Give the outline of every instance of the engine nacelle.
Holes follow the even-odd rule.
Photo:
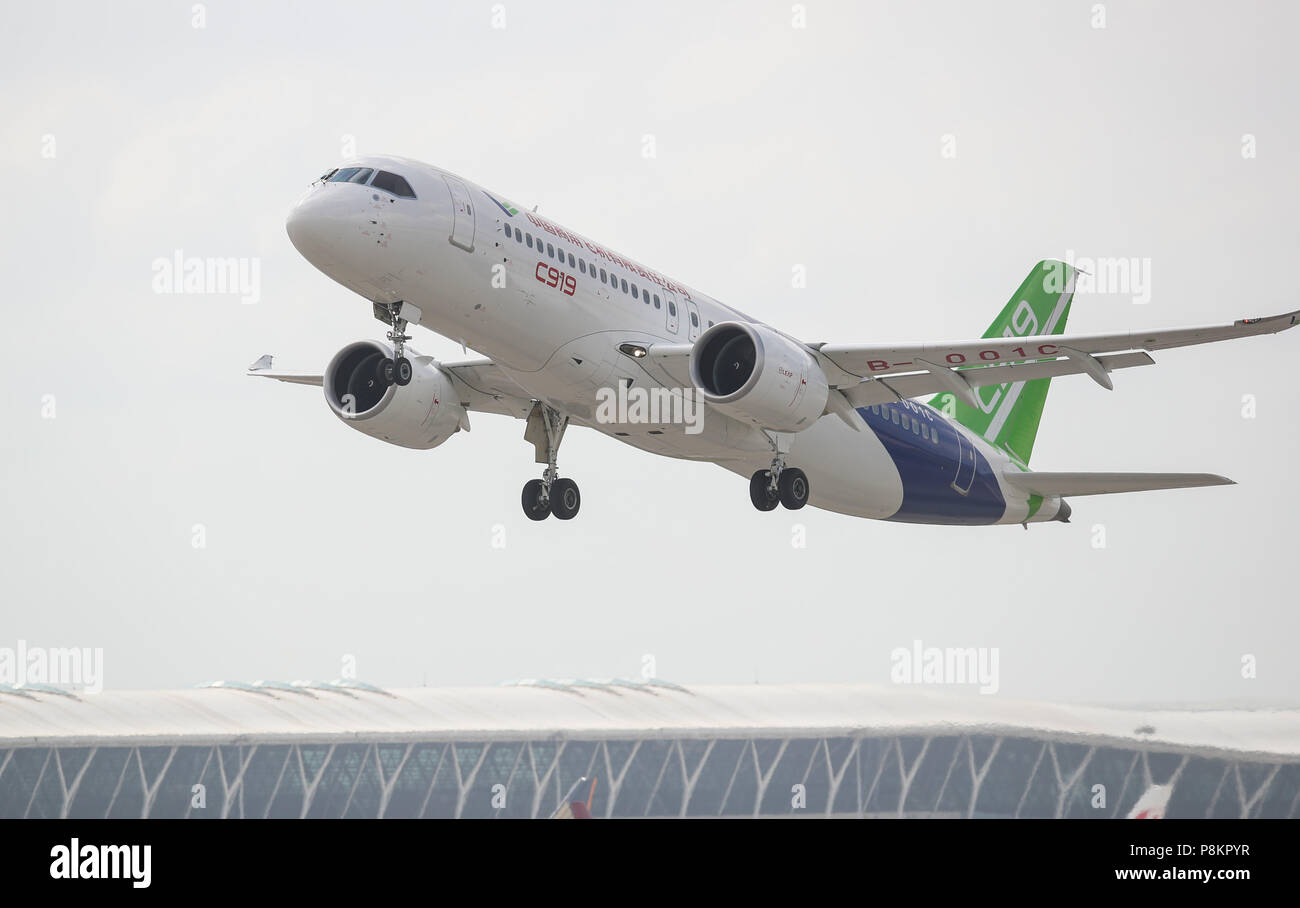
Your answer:
[[[406,386],[386,385],[377,372],[383,359],[393,355],[391,348],[379,342],[366,340],[350,344],[334,356],[325,370],[323,384],[328,405],[343,422],[366,434],[392,444],[415,449],[430,449],[445,442],[467,419],[449,376],[432,361],[417,355],[407,347],[407,354],[412,364],[412,379]]]
[[[706,330],[695,343],[691,351],[689,367],[692,380],[707,403],[728,415],[766,429],[783,432],[799,432],[807,429],[824,413],[829,393],[827,380],[814,356],[794,342],[765,326],[738,322],[722,322]]]

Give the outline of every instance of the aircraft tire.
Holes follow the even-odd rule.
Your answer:
[[[797,510],[803,507],[807,502],[809,494],[809,485],[806,475],[802,470],[795,468],[786,468],[781,473],[779,483],[779,496],[781,504],[789,510]]]
[[[549,504],[543,505],[541,501],[541,496],[543,489],[543,482],[539,479],[534,479],[529,481],[524,485],[521,498],[522,507],[525,514],[529,519],[536,521],[544,520],[550,515],[551,511]]]
[[[568,520],[576,516],[580,508],[581,498],[577,484],[572,479],[563,478],[553,481],[550,498],[550,511],[557,519]]]
[[[770,511],[776,508],[779,503],[779,499],[771,494],[769,487],[771,473],[767,470],[761,470],[754,473],[750,481],[750,498],[755,508],[761,511]]]

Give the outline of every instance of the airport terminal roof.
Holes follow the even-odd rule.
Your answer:
[[[838,684],[682,686],[655,681],[531,681],[493,687],[383,689],[353,681],[328,682],[220,682],[185,690],[70,693],[52,688],[0,686],[0,748],[36,746],[227,744],[334,742],[480,741],[560,738],[573,739],[809,737],[876,735],[994,734],[1210,754],[1261,755],[1275,761],[1300,762],[1300,709],[1146,709],[1039,703],[932,688]]]

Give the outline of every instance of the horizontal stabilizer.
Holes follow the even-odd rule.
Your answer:
[[[1215,474],[1195,473],[1049,472],[1008,470],[1002,474],[1007,483],[1025,492],[1042,496],[1056,496],[1067,497],[1236,484],[1231,480]]]

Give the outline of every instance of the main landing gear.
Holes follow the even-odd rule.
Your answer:
[[[769,511],[775,509],[779,503],[790,510],[798,510],[807,503],[809,495],[809,482],[806,475],[801,469],[785,467],[783,454],[777,454],[774,458],[770,469],[756,471],[750,479],[750,496],[753,504],[759,511]]]
[[[552,515],[562,520],[568,520],[576,516],[580,507],[581,497],[577,484],[571,479],[559,478],[557,463],[558,449],[568,422],[568,417],[548,405],[535,401],[527,422],[525,439],[535,444],[536,462],[547,464],[542,479],[532,479],[524,485],[520,502],[525,514],[530,520],[541,521]]]
[[[399,316],[397,306],[386,307],[390,329],[386,336],[393,345],[394,354],[392,358],[384,357],[378,365],[379,378],[386,385],[396,384],[401,387],[410,383],[412,376],[412,365],[404,354],[404,343],[411,338],[403,332],[408,322]],[[377,304],[376,313],[380,311]]]

